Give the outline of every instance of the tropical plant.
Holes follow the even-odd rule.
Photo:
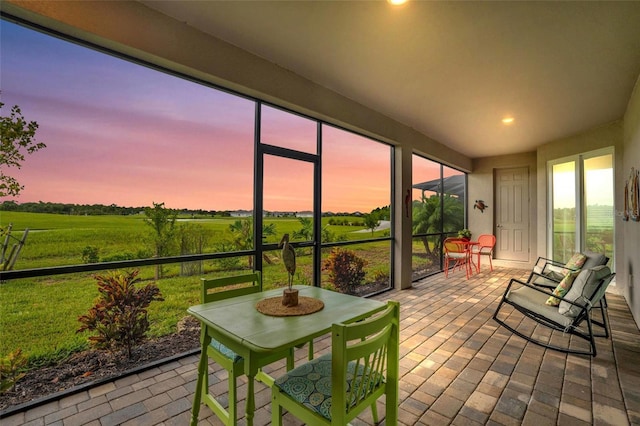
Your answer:
[[[326,243],[335,241],[338,237],[337,238],[334,232],[333,232],[329,229],[329,225],[326,225],[322,228],[321,233],[321,239],[323,243]],[[346,236],[342,235],[340,236],[341,240],[346,240]]]
[[[423,193],[421,201],[413,203],[413,235],[419,235],[425,249],[426,254],[430,257],[435,258],[439,257],[441,250],[439,238],[434,240],[433,249],[430,245],[428,236],[423,234],[438,234],[442,232],[454,232],[460,229],[464,226],[464,207],[462,202],[459,198],[451,196],[445,194],[442,198],[442,209],[440,203],[441,197],[438,195],[433,195],[427,198]]]
[[[232,241],[236,248],[236,250],[249,250],[253,249],[253,228],[251,219],[240,219],[235,221],[229,225],[229,230],[232,236]],[[252,265],[252,261],[250,259],[250,265]]]
[[[298,220],[302,227],[300,230],[294,231],[292,235],[294,239],[300,239],[306,241],[312,240],[313,234],[313,222],[311,218],[305,217],[299,217]]]
[[[253,239],[253,219],[243,219],[241,220],[237,220],[233,223],[229,225],[229,230],[232,235],[232,243],[236,248],[238,250],[251,250],[254,248]],[[262,233],[263,237],[272,236],[276,234],[276,225],[273,223],[269,224],[263,224],[263,228]],[[263,254],[263,258],[267,263],[272,264],[272,260],[266,254]],[[253,256],[249,255],[248,258],[249,267],[253,268]]]
[[[95,276],[97,282],[100,295],[93,306],[86,315],[82,315],[78,319],[82,325],[76,332],[78,333],[87,331],[97,333],[89,338],[90,344],[99,349],[106,349],[113,352],[120,349],[125,349],[128,357],[131,358],[132,350],[134,346],[144,340],[149,327],[147,309],[151,302],[164,300],[156,283],[149,284],[142,288],[136,288],[136,284],[141,280],[137,277],[139,271],[123,272],[117,271]]]
[[[334,247],[329,255],[323,264],[323,269],[327,271],[329,280],[337,290],[343,293],[352,294],[356,292],[357,287],[363,283],[366,273],[364,269],[366,265],[366,260],[356,255],[354,251]]]
[[[27,364],[27,358],[22,353],[21,349],[18,348],[4,357],[0,358],[0,393],[10,390],[25,374],[23,371]]]

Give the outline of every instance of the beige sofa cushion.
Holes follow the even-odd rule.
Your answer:
[[[583,269],[573,283],[570,289],[564,297],[567,300],[573,301],[581,306],[585,306],[587,301],[591,298],[601,280],[611,274],[610,269],[605,264],[588,269]],[[562,300],[558,308],[560,314],[574,318],[580,313],[580,308]]]
[[[548,293],[527,287],[522,286],[514,289],[512,288],[507,295],[507,299],[517,305],[537,314],[539,316],[552,320],[563,327],[567,327],[572,323],[573,319],[559,313],[557,307],[553,306],[548,306],[545,302],[549,295]]]
[[[605,265],[608,260],[604,254],[587,251],[585,251],[584,254],[586,256],[586,260],[582,266],[582,269],[589,269],[601,265]]]

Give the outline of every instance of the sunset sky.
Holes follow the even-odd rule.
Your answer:
[[[1,20],[1,66],[3,115],[7,115],[12,105],[19,105],[25,118],[39,123],[36,140],[47,144],[46,148],[26,158],[22,170],[12,169],[6,172],[26,187],[16,201],[20,203],[37,201],[84,204],[116,204],[122,206],[148,206],[155,202],[164,202],[167,207],[214,210],[252,209],[254,106],[253,101],[212,89],[9,23]],[[390,203],[389,147],[325,125],[323,153],[323,211],[367,211]],[[312,210],[312,169],[308,164],[279,159],[268,159],[265,164],[265,210]],[[315,122],[268,108],[263,114],[263,141],[282,146],[315,147]],[[437,177],[434,170],[424,170],[424,181]]]

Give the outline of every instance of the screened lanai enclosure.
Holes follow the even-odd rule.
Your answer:
[[[4,199],[0,205],[2,228],[11,224],[14,233],[31,230],[14,268],[1,272],[0,328],[4,331],[0,351],[2,357],[19,348],[33,365],[87,348],[87,334],[78,333],[78,318],[88,312],[98,295],[97,278],[116,271],[137,271],[140,284],[156,284],[165,300],[149,305],[150,336],[172,333],[188,307],[198,302],[200,278],[232,275],[253,270],[261,270],[265,289],[286,286],[287,276],[278,242],[287,233],[298,258],[293,283],[321,287],[365,297],[393,288],[398,212],[412,219],[413,279],[442,271],[441,241],[465,226],[465,173],[419,155],[413,155],[413,182],[434,182],[434,187],[414,188],[406,207],[396,207],[394,145],[164,68],[37,28],[5,14],[1,27],[3,44],[3,117],[7,106],[19,105],[26,120],[38,122],[36,138],[47,146],[30,157],[17,176],[23,186],[20,196]]]

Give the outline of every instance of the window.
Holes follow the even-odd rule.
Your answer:
[[[30,234],[14,268],[51,267],[82,263],[82,250],[89,245],[95,250],[93,260],[101,262],[150,258],[156,254],[143,221],[145,208],[161,202],[167,208],[189,212],[181,217],[177,231],[192,234],[200,230],[207,240],[197,250],[175,247],[174,255],[224,251],[238,248],[214,236],[227,231],[232,219],[209,220],[216,212],[252,210],[254,155],[254,102],[231,94],[145,67],[3,21],[2,26],[3,68],[3,101],[7,106],[19,105],[26,119],[38,121],[37,140],[47,143],[46,148],[28,158],[18,177],[25,188],[15,202],[37,215],[28,217],[21,213],[3,214],[2,225],[13,223],[15,228],[39,229]]]
[[[12,337],[0,341],[0,356],[21,347],[26,355],[48,359],[52,354],[83,349],[87,338],[76,334],[78,316],[86,312],[98,293],[92,275],[114,269],[137,268],[142,280],[157,283],[166,300],[149,309],[154,318],[150,334],[156,336],[173,332],[188,306],[199,303],[199,277],[235,275],[256,268],[263,272],[265,289],[286,285],[287,277],[276,243],[288,232],[299,256],[294,284],[319,285],[364,296],[391,287],[393,244],[391,217],[393,148],[389,145],[189,78],[71,43],[3,20],[0,26],[2,46],[2,99],[6,106],[19,105],[26,119],[39,122],[36,140],[47,143],[46,148],[29,157],[16,177],[26,187],[18,199],[1,201],[0,227],[12,223],[15,234],[32,229],[13,271],[2,271],[0,328]],[[350,251],[363,260],[358,278],[334,283],[322,263],[335,250]],[[153,229],[145,224],[145,209],[156,203],[176,211],[175,233],[165,241],[154,241]],[[373,213],[380,223],[371,229],[366,227],[364,217]],[[61,308],[42,310],[49,301]],[[167,243],[156,257],[157,242]],[[338,262],[336,271],[350,265]]]
[[[417,279],[442,270],[441,255],[442,257],[441,243],[446,236],[454,234],[465,227],[465,209],[466,177],[464,173],[419,156],[413,154],[412,165],[412,177],[413,185],[411,210],[413,231],[412,262],[413,278]]]
[[[613,240],[614,232],[614,196],[613,149],[607,149],[550,162],[550,212],[551,234],[549,240],[551,257],[565,262],[577,251],[586,250],[604,254],[611,259],[613,266],[614,250]]]
[[[122,267],[142,267],[153,276],[157,257],[167,258],[154,276],[166,278],[214,273],[225,274],[235,270],[257,268],[263,270],[266,288],[280,285],[281,267],[275,248],[282,235],[287,232],[300,254],[299,283],[319,284],[321,263],[320,244],[332,245],[384,239],[382,250],[367,248],[368,266],[379,277],[386,277],[385,288],[390,287],[391,253],[392,147],[287,110],[223,90],[194,79],[101,52],[3,20],[3,101],[7,106],[19,105],[27,119],[39,122],[37,138],[48,146],[28,159],[18,178],[25,187],[20,197],[2,204],[2,226],[13,222],[14,230],[33,229],[13,271],[37,268],[72,268],[90,271]],[[145,224],[145,210],[157,204],[178,213],[171,244],[164,244],[160,253],[152,229]]]
[[[260,139],[261,143],[273,145],[281,147],[313,154],[317,154],[317,122],[267,105],[261,104],[261,128]]]
[[[391,161],[393,150],[392,146],[328,125],[322,125],[322,234],[322,286],[361,295],[374,293],[391,287],[392,271],[392,252],[391,203],[392,195],[391,178],[392,174]],[[344,210],[347,205],[353,206],[350,210]]]

